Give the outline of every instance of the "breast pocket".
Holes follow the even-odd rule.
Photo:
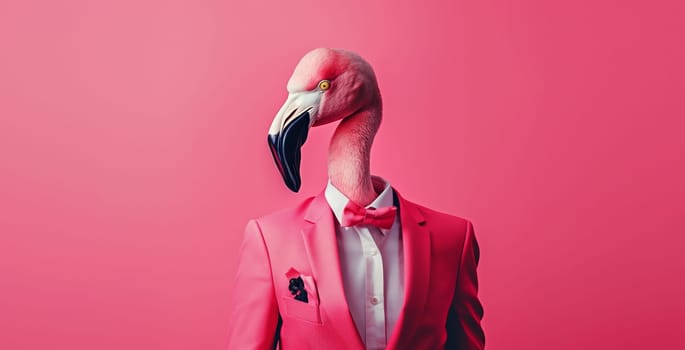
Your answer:
[[[282,304],[284,308],[283,312],[283,316],[317,325],[322,325],[320,314],[319,305],[311,302],[308,303],[297,300],[292,297],[282,296]]]

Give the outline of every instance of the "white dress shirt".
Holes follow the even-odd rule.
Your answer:
[[[399,209],[391,228],[387,230],[367,225],[344,227],[340,225],[344,209],[349,199],[329,182],[324,195],[336,218],[336,233],[344,291],[351,314],[361,338],[367,349],[373,350],[385,348],[395,326],[403,303],[404,291],[403,255]],[[375,185],[382,184],[383,189],[376,199],[365,208],[393,206],[393,191],[388,182],[378,177],[373,176]]]

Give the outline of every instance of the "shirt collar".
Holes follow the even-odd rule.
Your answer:
[[[324,195],[338,222],[342,222],[343,212],[345,207],[350,200],[338,189],[329,180],[325,190]],[[392,206],[394,205],[394,196],[393,189],[387,181],[377,176],[372,176],[372,180],[376,183],[383,184],[383,189],[379,195],[368,205],[364,208],[368,208],[372,207],[377,208]],[[380,229],[385,234],[390,230]]]

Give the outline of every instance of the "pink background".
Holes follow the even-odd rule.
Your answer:
[[[683,2],[579,1],[415,1],[273,1],[31,1],[0,2],[0,349],[223,349],[226,338],[237,249],[246,221],[320,192],[326,181],[326,152],[333,125],[313,130],[303,152],[303,187],[299,195],[288,192],[271,160],[266,141],[268,126],[286,96],[285,83],[298,59],[309,49],[320,46],[341,47],[359,52],[375,66],[384,98],[385,118],[373,151],[372,171],[387,178],[404,196],[434,208],[466,217],[474,221],[482,250],[480,276],[488,349],[685,349],[685,203],[684,129],[685,101]]]

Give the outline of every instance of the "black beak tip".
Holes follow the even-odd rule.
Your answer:
[[[295,180],[293,181],[286,181],[286,186],[292,191],[296,193],[298,192],[301,187],[301,181],[299,180]]]

